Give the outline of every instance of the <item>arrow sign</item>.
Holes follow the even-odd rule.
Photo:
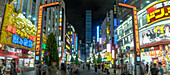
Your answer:
[[[130,50],[130,46],[126,46],[126,49],[129,50]]]

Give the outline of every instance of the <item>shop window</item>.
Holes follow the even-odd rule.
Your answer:
[[[125,40],[125,44],[130,43],[128,41],[128,37],[125,37],[125,38],[124,42]]]

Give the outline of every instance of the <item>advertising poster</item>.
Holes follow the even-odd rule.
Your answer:
[[[159,25],[148,29],[140,33],[141,37],[140,35],[140,42],[142,45],[145,44],[154,42],[164,40],[169,40],[170,38],[170,24],[166,25]]]

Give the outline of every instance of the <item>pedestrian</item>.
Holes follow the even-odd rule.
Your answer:
[[[38,63],[37,68],[38,66],[37,71],[37,75],[41,74],[41,71],[43,71],[43,66],[40,61],[36,62]]]
[[[163,75],[164,71],[164,69],[162,67],[162,63],[160,62],[158,63],[159,69],[158,70],[160,71],[161,75]]]
[[[14,59],[12,59],[10,63],[11,66],[10,71],[10,75],[17,75],[16,68],[16,60]]]
[[[146,73],[148,73],[149,67],[148,63],[150,62],[147,62],[146,67]]]
[[[126,61],[126,64],[124,66],[125,70],[125,74],[128,75],[129,74],[128,69],[128,61]]]
[[[83,63],[83,70],[85,67],[85,63]]]
[[[152,66],[151,70],[150,70],[148,75],[161,75],[161,74],[157,68],[156,69],[156,64],[155,62]]]
[[[108,62],[107,64],[107,74],[110,74],[109,70],[110,66]]]
[[[90,64],[88,62],[88,70],[90,70]]]
[[[4,59],[1,59],[0,62],[0,75],[5,75],[5,70],[6,68]]]
[[[57,75],[57,69],[56,65],[57,65],[55,61],[52,61],[51,64],[51,66],[49,66],[47,71],[47,75]]]
[[[151,61],[150,63],[150,69],[151,69],[153,64],[152,63]]]
[[[140,67],[140,68],[141,73],[139,74],[144,75],[145,73],[145,67],[144,62],[141,62]]]
[[[73,64],[71,64],[71,74],[73,72],[73,68],[74,68]]]
[[[46,72],[47,70],[48,69],[46,64],[44,62],[43,67],[43,75],[46,75],[48,73]]]
[[[58,75],[66,75],[66,71],[67,73],[66,69],[66,65],[63,63],[61,63],[61,67],[58,73]]]
[[[102,72],[104,72],[104,63],[102,63]]]
[[[97,64],[96,62],[94,66],[95,68],[95,72],[97,72]]]
[[[107,68],[106,70],[107,64],[105,62],[104,67],[104,72],[107,72]]]
[[[100,63],[99,62],[98,67],[99,71],[101,67]]]
[[[78,75],[78,64],[76,64],[75,69],[74,75]]]

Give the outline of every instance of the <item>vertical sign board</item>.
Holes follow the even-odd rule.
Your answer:
[[[133,24],[133,32],[134,36],[133,34],[134,40],[134,47],[135,51],[134,49],[135,57],[135,75],[139,75],[136,73],[141,73],[136,71],[140,71],[137,69],[141,69],[139,68],[140,64],[140,60],[141,62],[140,57],[140,50],[139,37],[138,23],[137,16],[137,11],[136,7],[129,5],[121,3],[119,3],[119,7],[120,6],[132,9],[133,11],[132,10],[133,14],[132,18]],[[137,60],[138,57],[139,60]]]
[[[78,55],[78,36],[76,36],[76,51]]]
[[[100,34],[99,30],[99,26],[97,26],[97,42],[99,42],[99,32]]]
[[[42,16],[43,10],[43,8],[44,7],[40,6],[39,11],[39,16],[38,23],[37,34],[36,38],[37,37],[36,41],[36,45],[35,58],[35,63],[36,63],[41,60],[41,54],[42,46],[41,48],[42,44],[41,45],[42,41],[42,18],[43,14]]]
[[[42,26],[43,14],[43,8],[51,7],[56,6],[60,5],[59,4],[59,2],[53,2],[55,3],[44,4],[46,5],[41,5],[39,8],[39,14],[38,23],[37,27],[38,25],[37,32],[36,41],[36,45],[35,49],[36,47],[35,52],[35,63],[36,65],[39,60],[41,63],[41,58],[42,44],[42,32],[43,24]],[[60,4],[62,4],[61,2]]]

